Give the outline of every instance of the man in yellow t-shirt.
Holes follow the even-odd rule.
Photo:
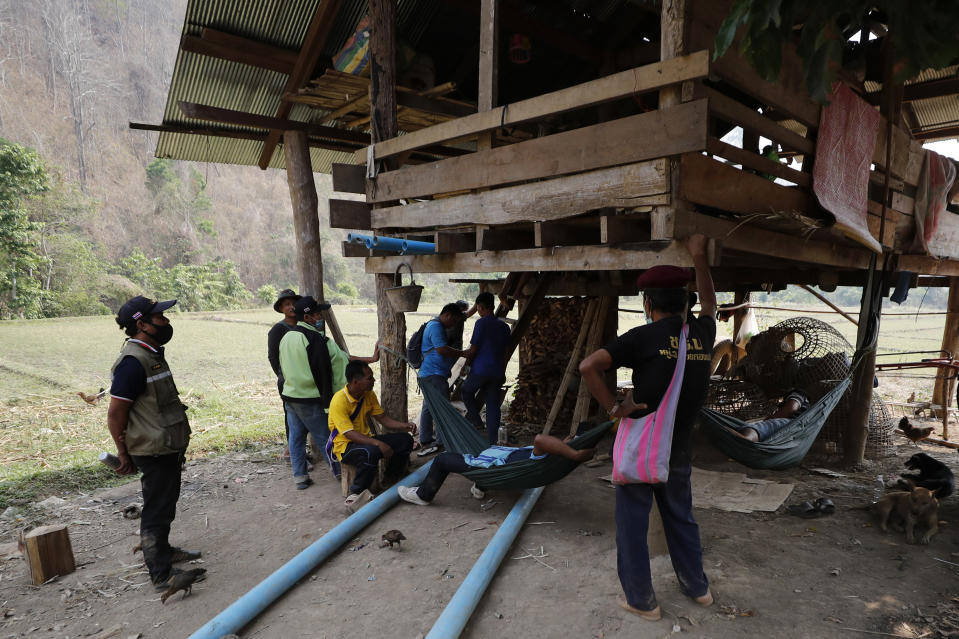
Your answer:
[[[415,423],[395,420],[384,413],[373,390],[374,378],[372,370],[366,362],[352,361],[345,367],[346,386],[334,394],[329,406],[329,427],[332,434],[332,456],[343,463],[355,466],[356,471],[346,504],[354,503],[363,491],[368,489],[377,473],[379,461],[383,458],[389,460],[386,472],[387,477],[398,478],[406,473],[410,454],[417,428]],[[387,430],[396,431],[380,435],[372,435],[367,422],[367,416],[373,417]]]

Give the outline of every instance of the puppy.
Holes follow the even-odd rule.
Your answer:
[[[928,544],[930,539],[938,532],[938,502],[930,489],[921,487],[915,487],[910,492],[900,491],[886,493],[879,501],[877,505],[880,521],[880,527],[883,532],[887,532],[887,527],[891,520],[901,521],[905,524],[906,539],[908,543],[915,543],[914,531],[917,524],[926,530],[918,542],[922,544]]]
[[[908,469],[918,471],[918,474],[901,474],[901,477],[913,485],[918,486],[932,490],[936,498],[941,500],[954,492],[954,474],[945,464],[925,453],[916,453],[904,464]]]

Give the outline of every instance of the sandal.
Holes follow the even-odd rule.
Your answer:
[[[374,499],[372,494],[367,488],[360,493],[356,494],[357,493],[350,494],[345,500],[344,504],[352,513]]]
[[[804,518],[814,518],[818,517],[822,514],[819,508],[811,502],[805,501],[798,504],[787,506],[786,510],[791,514]]]
[[[830,499],[825,497],[821,497],[814,502],[814,506],[818,511],[821,515],[827,515],[832,514],[835,510],[835,505]]]
[[[617,603],[621,608],[630,613],[638,616],[648,621],[657,621],[661,619],[661,608],[658,606],[651,610],[642,610],[634,607],[629,604],[624,597],[617,597]]]
[[[418,457],[424,457],[438,452],[440,447],[439,444],[435,442],[424,446],[417,454]]]

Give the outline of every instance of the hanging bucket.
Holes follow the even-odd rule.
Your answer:
[[[412,312],[417,310],[419,301],[424,287],[416,284],[413,278],[413,274],[411,266],[407,263],[403,263],[398,266],[394,275],[394,282],[395,286],[384,290],[391,305],[395,313]],[[405,265],[410,272],[411,281],[410,285],[404,286],[402,285],[400,270]]]

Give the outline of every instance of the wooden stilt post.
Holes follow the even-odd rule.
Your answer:
[[[498,70],[499,34],[498,21],[500,0],[481,0],[478,88],[478,101],[477,108],[478,112],[491,110],[497,105],[498,97]],[[477,142],[477,150],[491,149],[493,132],[480,133]]]
[[[523,309],[515,325],[513,326],[509,340],[504,351],[504,358],[509,361],[519,344],[531,321],[544,299],[552,278],[553,273],[542,274],[534,292],[523,306]]]
[[[662,61],[685,55],[686,47],[686,20],[687,4],[686,0],[663,0],[661,10],[661,50],[660,57]],[[651,240],[673,240],[677,215],[682,218],[689,208],[689,204],[679,198],[679,156],[670,157],[671,201],[669,205],[655,207],[651,214]],[[671,86],[660,89],[658,108],[662,110],[677,106],[682,102],[683,91],[681,86]]]
[[[395,44],[395,22],[396,0],[369,0],[369,12],[371,20],[370,54],[371,60],[370,106],[371,112],[370,127],[372,144],[396,137],[397,131]],[[388,354],[380,359],[380,400],[385,412],[393,418],[406,421],[408,416],[407,368],[404,361]],[[406,340],[406,329],[405,316],[401,313],[395,313],[386,296],[385,290],[395,285],[391,274],[377,274],[376,279],[376,294],[379,336],[380,343],[397,352],[405,352]],[[389,161],[381,161],[380,170],[389,170]]]
[[[386,414],[396,419],[406,421],[408,417],[407,367],[405,362],[387,352],[380,357],[380,388],[379,399]],[[376,294],[379,340],[382,345],[396,352],[405,353],[406,345],[406,325],[404,313],[394,313],[384,290],[394,285],[393,276],[388,274],[376,274]]]
[[[313,295],[318,301],[324,301],[323,269],[318,216],[318,198],[314,180],[307,135],[304,131],[285,131],[283,135],[284,141],[284,155],[293,213],[296,244],[298,271],[302,295]],[[326,311],[325,315],[330,334],[343,351],[348,349],[332,311]]]
[[[951,277],[950,282],[947,311],[942,341],[941,349],[950,353],[954,359],[959,359],[959,277]],[[952,375],[951,371],[944,371],[937,376],[931,403],[943,406],[943,439],[948,439],[948,422],[949,407],[954,405],[954,396],[955,380],[947,378]]]

